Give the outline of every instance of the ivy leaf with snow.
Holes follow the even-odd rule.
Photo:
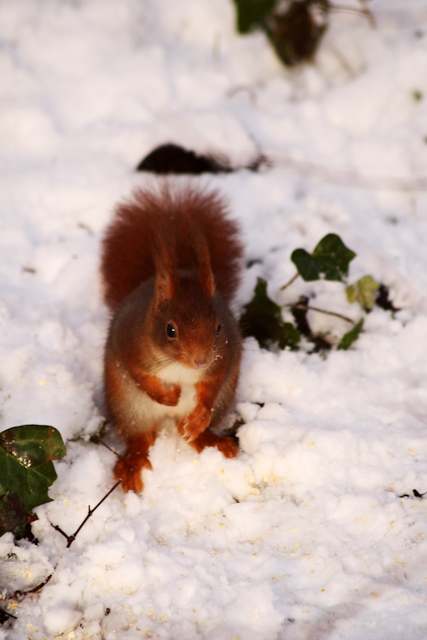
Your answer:
[[[321,279],[322,277],[326,280],[344,282],[348,275],[349,264],[357,255],[346,246],[338,235],[332,233],[324,236],[310,255],[305,249],[300,248],[293,251],[291,258],[297,268],[299,273],[305,281],[313,281]]]
[[[34,507],[51,501],[47,492],[52,483],[56,480],[57,476],[52,460],[63,458],[66,452],[60,433],[51,426],[33,425],[23,425],[6,430],[0,434],[0,535],[14,528]]]
[[[267,294],[267,283],[263,278],[258,278],[253,297],[251,301],[244,306],[244,311],[240,318],[240,324],[242,332],[245,337],[251,336],[255,337],[262,348],[268,348],[272,343],[277,345],[282,350],[287,347],[294,348],[300,341],[301,337],[299,331],[290,323],[283,322],[281,312],[281,307],[269,298]]]

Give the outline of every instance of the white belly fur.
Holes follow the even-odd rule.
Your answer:
[[[201,372],[178,364],[173,364],[158,372],[157,377],[167,384],[176,384],[182,388],[178,405],[170,407],[156,402],[145,393],[140,391],[133,379],[123,370],[122,374],[126,389],[126,396],[127,414],[131,413],[131,423],[136,432],[157,424],[158,428],[177,421],[190,413],[196,406],[196,397],[195,383],[201,378]]]

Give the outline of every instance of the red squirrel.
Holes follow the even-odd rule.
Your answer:
[[[243,252],[237,224],[228,218],[226,206],[216,191],[208,192],[189,187],[176,191],[164,184],[158,191],[137,190],[129,202],[119,205],[103,240],[101,264],[105,302],[114,313],[106,342],[104,377],[107,409],[119,435],[127,444],[126,453],[117,462],[114,470],[125,491],[140,492],[143,487],[141,472],[143,467],[151,469],[148,453],[160,429],[168,422],[175,424],[179,434],[199,452],[208,446],[216,446],[228,459],[236,456],[239,449],[231,437],[214,434],[209,427],[218,427],[233,399],[238,381],[241,356],[241,338],[238,326],[228,306],[238,285],[241,259]]]

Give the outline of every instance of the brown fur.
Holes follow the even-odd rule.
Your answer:
[[[209,257],[217,291],[226,302],[230,302],[239,284],[239,274],[243,248],[238,238],[239,232],[236,223],[226,218],[227,208],[217,192],[205,192],[190,188],[174,193],[166,185],[157,193],[146,190],[137,190],[132,200],[117,207],[115,218],[108,230],[103,242],[101,270],[105,286],[105,302],[114,311],[123,299],[143,281],[155,275],[156,270],[153,252],[160,225],[162,225],[161,252],[164,260],[168,257],[170,262],[175,261],[178,268],[185,269],[191,268],[202,255]],[[191,226],[197,218],[197,232],[207,247],[200,248],[196,258],[191,238]]]

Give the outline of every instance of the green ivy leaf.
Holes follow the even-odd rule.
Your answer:
[[[371,311],[375,303],[375,292],[379,289],[380,285],[371,275],[366,275],[353,284],[346,288],[346,293],[349,303],[353,303],[357,301],[364,310]]]
[[[353,328],[342,337],[337,347],[337,350],[348,350],[353,343],[357,340],[360,334],[363,327],[363,317]]]
[[[245,34],[251,31],[252,27],[263,27],[263,24],[266,17],[275,7],[277,3],[277,0],[233,0],[237,10],[237,29],[240,34]]]
[[[261,278],[258,277],[254,292],[254,296],[250,302],[244,306],[244,311],[240,318],[240,324],[244,337],[250,336],[255,337],[262,348],[268,348],[271,343],[276,344],[282,350],[286,347],[295,348],[300,341],[300,334],[292,323],[284,323],[281,316],[281,308],[268,297],[267,292],[267,282]]]
[[[291,255],[291,259],[297,268],[298,271],[305,281],[314,281],[320,279],[322,268],[322,264],[304,249],[298,248],[300,249],[295,249]]]
[[[25,520],[27,513],[22,502],[17,494],[11,494],[0,496],[0,536],[6,532],[14,529],[18,525]]]
[[[63,458],[66,452],[60,433],[54,427],[37,425],[24,425],[6,430],[0,434],[0,535],[14,527],[9,525],[24,513],[25,517],[36,506],[51,501],[47,493],[48,489],[57,477],[52,460]],[[12,514],[7,515],[8,510],[16,514]]]
[[[312,254],[303,249],[297,249],[292,253],[291,258],[297,268],[299,273],[305,281],[313,281],[323,278],[330,281],[344,281],[348,274],[349,263],[355,258],[356,254],[345,246],[340,237],[335,234],[328,234],[321,240],[315,248]]]

